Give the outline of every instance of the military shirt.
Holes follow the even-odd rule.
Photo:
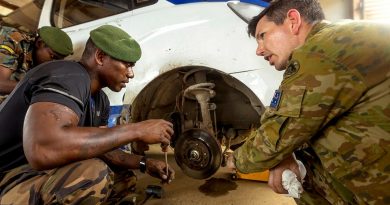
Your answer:
[[[0,64],[3,66],[12,70],[12,74],[9,80],[19,81],[23,78],[25,74],[33,65],[33,58],[32,53],[34,46],[35,39],[35,35],[31,34],[23,33],[14,28],[4,26],[0,26]]]
[[[10,27],[2,26],[0,28],[0,62],[3,66],[13,70],[13,72],[19,74],[13,76],[13,80],[19,81],[26,72],[32,67],[33,63],[32,53],[34,46],[35,39],[34,34],[28,34],[20,32],[16,29]]]
[[[309,34],[304,45],[294,50],[288,63],[283,80],[271,103],[261,118],[261,125],[234,154],[236,167],[242,172],[246,173],[266,170],[275,166],[283,159],[294,151],[305,145],[311,146],[325,170],[333,177],[346,186],[346,188],[365,201],[365,203],[383,204],[390,199],[388,192],[390,188],[390,51],[390,26],[385,24],[351,21],[332,24],[322,22],[315,25]]]

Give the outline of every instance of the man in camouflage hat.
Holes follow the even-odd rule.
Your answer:
[[[239,171],[246,173],[270,169],[269,185],[276,193],[286,193],[281,183],[282,172],[288,168],[300,176],[298,166],[292,154],[304,163],[308,173],[303,183],[304,193],[296,202],[300,204],[390,204],[390,46],[390,25],[371,22],[348,21],[334,24],[324,21],[324,15],[318,0],[275,0],[248,24],[248,33],[257,39],[258,46],[255,54],[263,57],[278,70],[284,70],[284,78],[271,103],[261,118],[261,125],[233,155],[234,164]]]
[[[174,178],[174,171],[162,161],[123,152],[118,147],[136,141],[148,144],[161,143],[165,148],[169,143],[173,131],[172,124],[164,120],[148,120],[137,123],[121,125],[111,128],[100,128],[107,124],[109,109],[108,98],[101,89],[105,87],[117,92],[126,86],[130,78],[135,77],[132,68],[141,56],[141,50],[139,44],[124,31],[114,26],[106,25],[92,30],[80,62],[62,60],[45,63],[30,71],[19,83],[15,90],[0,107],[0,151],[0,204],[114,204],[135,189],[135,177],[131,169],[137,169],[154,177],[161,179],[163,183],[168,183]]]
[[[20,81],[28,70],[35,66],[48,61],[58,59],[62,59],[73,53],[72,41],[66,33],[60,29],[55,27],[44,26],[38,30],[37,34],[30,34],[21,32],[14,28],[4,26],[0,26],[0,104],[15,87],[18,81]]]

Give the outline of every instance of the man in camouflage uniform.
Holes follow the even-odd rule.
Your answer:
[[[18,81],[20,81],[28,70],[35,66],[47,61],[58,59],[62,59],[73,53],[73,49],[72,42],[68,35],[60,29],[58,28],[46,26],[39,29],[37,34],[30,34],[21,32],[14,28],[4,26],[0,26],[0,104],[7,96],[15,87]]]
[[[263,57],[278,70],[285,70],[284,78],[271,103],[261,118],[261,125],[233,155],[236,168],[243,173],[262,171],[270,169],[269,185],[276,193],[286,193],[281,184],[281,174],[286,169],[293,170],[299,177],[298,166],[292,155],[294,151],[296,157],[304,163],[308,173],[303,184],[305,192],[296,202],[300,204],[390,204],[390,52],[390,26],[385,24],[351,21],[334,24],[324,21],[324,16],[318,0],[277,0],[252,19],[248,26],[248,33],[256,38],[258,45],[256,54]]]
[[[134,191],[136,179],[131,169],[137,169],[161,180],[162,183],[168,183],[174,178],[174,171],[165,162],[123,152],[119,147],[135,141],[148,144],[161,143],[164,149],[169,143],[173,130],[173,125],[168,121],[156,119],[107,128],[99,127],[107,124],[108,118],[106,114],[109,107],[108,99],[101,88],[106,87],[118,93],[134,75],[132,68],[141,56],[141,46],[122,29],[108,24],[92,30],[80,62],[61,60],[44,63],[29,71],[0,107],[0,204],[14,205],[25,204],[115,204],[121,201],[128,205],[133,199],[128,195]]]

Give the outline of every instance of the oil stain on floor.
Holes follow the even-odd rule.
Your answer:
[[[203,185],[202,184],[199,188],[199,191],[208,196],[216,197],[228,194],[229,191],[236,190],[238,186],[236,183],[230,180],[222,178],[211,178],[207,180],[206,181]]]

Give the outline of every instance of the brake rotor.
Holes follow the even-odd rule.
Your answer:
[[[190,177],[197,179],[203,179],[208,178],[214,174],[218,169],[221,165],[222,157],[221,149],[219,144],[214,137],[204,130],[200,129],[191,129],[184,132],[179,138],[176,143],[174,152],[175,158],[177,163],[185,174]]]

